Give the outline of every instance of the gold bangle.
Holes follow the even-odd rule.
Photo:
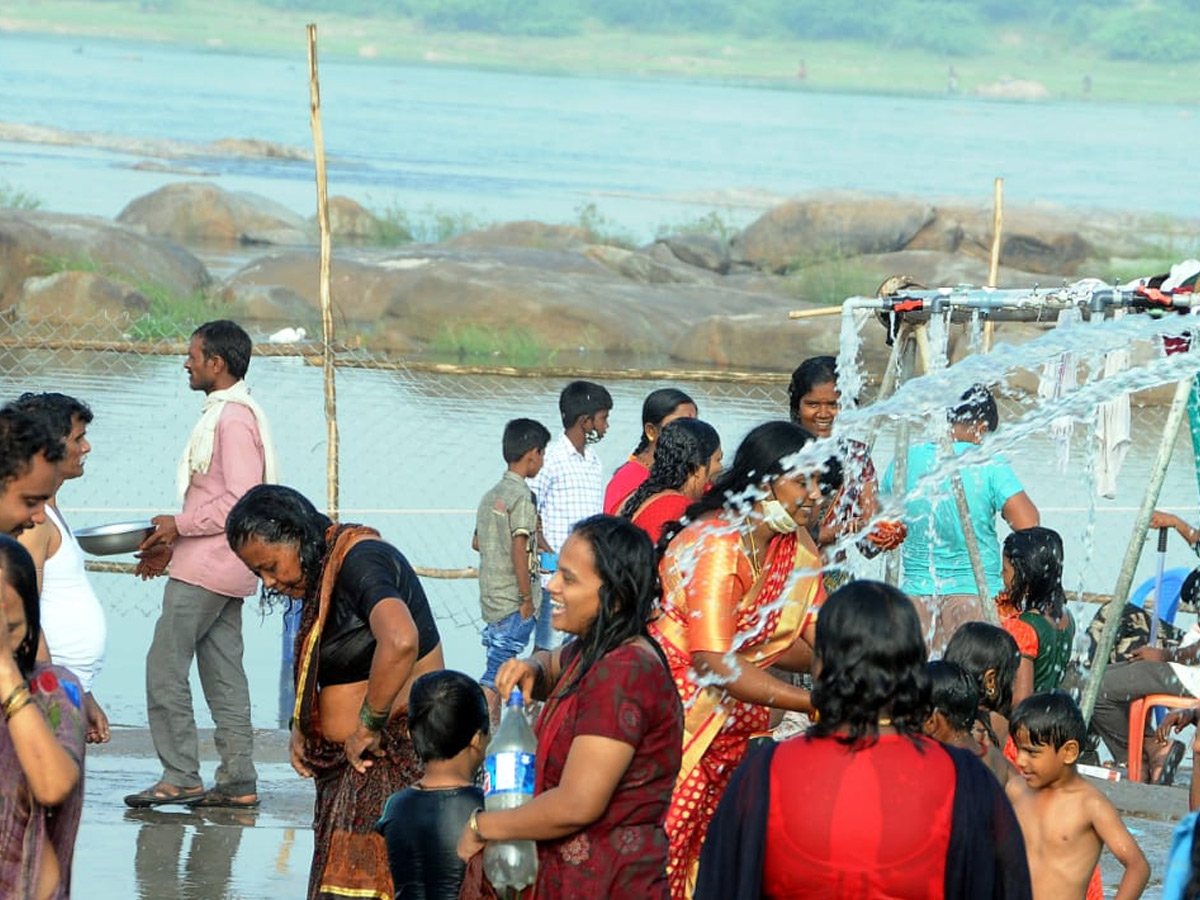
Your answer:
[[[32,701],[32,696],[27,685],[23,682],[15,688],[3,702],[0,706],[6,719],[10,719],[13,714]]]
[[[486,839],[482,835],[479,829],[477,819],[478,814],[484,810],[481,808],[476,808],[471,814],[468,821],[468,826],[471,831],[478,840],[486,843]]]

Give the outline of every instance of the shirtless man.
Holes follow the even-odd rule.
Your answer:
[[[86,740],[90,743],[103,743],[111,739],[108,718],[92,694],[93,683],[103,664],[106,644],[106,624],[104,610],[86,575],[83,553],[57,506],[57,494],[64,481],[83,476],[85,457],[91,448],[86,435],[94,414],[83,402],[60,393],[26,393],[12,404],[14,408],[40,419],[50,433],[64,442],[64,456],[60,462],[54,495],[46,502],[46,519],[20,535],[19,539],[29,552],[37,569],[41,606],[41,628],[43,639],[39,644],[39,659],[63,665],[79,678],[85,693]]]
[[[1025,840],[1034,900],[1083,900],[1104,846],[1126,867],[1115,899],[1132,900],[1141,896],[1151,873],[1143,853],[1107,797],[1081,777],[1074,767],[1087,735],[1086,723],[1074,701],[1064,692],[1035,694],[1018,705],[1011,718],[1011,731],[1018,749],[1017,766],[1024,780],[1012,779],[1006,789],[1017,815]]]

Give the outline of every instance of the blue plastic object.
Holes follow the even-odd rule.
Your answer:
[[[1192,571],[1192,567],[1181,567],[1165,570],[1163,574],[1162,591],[1163,602],[1156,605],[1156,612],[1160,620],[1173,625],[1179,606],[1181,591],[1184,581]],[[1144,607],[1145,599],[1154,592],[1155,578],[1151,577],[1141,584],[1133,593],[1128,602],[1140,608]]]

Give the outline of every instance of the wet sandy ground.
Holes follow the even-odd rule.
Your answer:
[[[72,894],[92,900],[169,900],[289,900],[304,897],[312,848],[312,783],[297,776],[287,762],[286,735],[280,731],[255,731],[261,807],[255,811],[214,810],[192,811],[180,805],[133,811],[124,806],[123,796],[151,785],[161,774],[146,729],[116,729],[111,744],[89,749],[85,804],[75,857]],[[1187,812],[1187,784],[1192,771],[1183,768],[1174,787],[1094,782],[1110,796],[1151,863],[1152,875],[1146,897],[1158,896],[1174,826]],[[1101,860],[1107,897],[1114,894],[1123,869],[1107,852]],[[217,757],[209,732],[203,732],[201,749],[205,776],[209,784]]]

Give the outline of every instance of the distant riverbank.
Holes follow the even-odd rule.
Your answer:
[[[284,10],[239,0],[172,0],[155,4],[130,0],[97,3],[84,0],[9,0],[0,16],[0,30],[91,39],[112,38],[172,44],[230,52],[285,55],[304,62],[304,23],[317,21],[322,58],[330,57],[564,75],[648,76],[769,86],[800,91],[935,95],[1034,96],[1093,102],[1192,104],[1200,103],[1200,63],[1161,64],[1148,54],[1145,60],[1115,61],[1060,40],[1016,32],[1000,33],[985,53],[959,58],[903,47],[882,47],[868,42],[750,39],[738,36],[693,34],[641,34],[598,28],[579,36],[548,38],[457,32],[427,32],[414,22]]]

